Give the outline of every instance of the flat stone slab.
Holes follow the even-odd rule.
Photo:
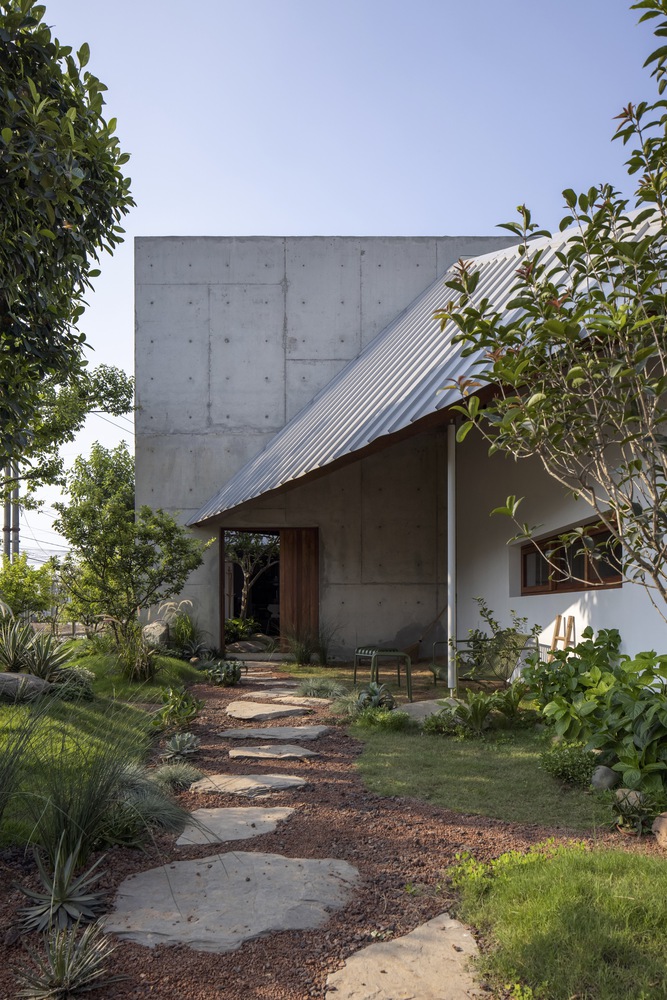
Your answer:
[[[426,700],[424,701],[414,702],[399,706],[398,710],[407,714],[413,719],[421,723],[427,718],[443,710],[445,706],[441,701],[433,700]]]
[[[313,707],[331,705],[332,699],[301,696],[294,694],[286,694],[284,689],[269,689],[260,693],[256,692],[250,692],[241,696],[244,699],[260,698],[272,701],[281,704],[292,705],[304,707]]]
[[[251,747],[235,748],[229,750],[229,758],[292,759],[304,759],[310,757],[318,756],[317,752],[299,746],[286,744],[282,745],[267,745]]]
[[[264,719],[268,720],[283,717],[297,716],[309,714],[310,708],[284,705],[276,706],[252,702],[234,701],[227,706],[226,712],[230,717],[249,720]]]
[[[364,948],[347,959],[344,968],[328,975],[325,995],[334,1000],[467,1000],[488,995],[478,988],[475,980],[467,968],[470,958],[477,954],[477,946],[469,930],[445,913],[434,918],[407,935],[388,942],[377,943]]]
[[[204,808],[193,811],[191,815],[198,825],[189,822],[176,842],[177,846],[201,844],[214,844],[247,839],[274,831],[278,823],[285,820],[295,811],[291,808],[233,807],[229,808]]]
[[[256,797],[307,784],[306,779],[297,776],[280,774],[245,775],[225,774],[214,774],[199,780],[191,785],[189,791],[204,793],[221,793],[249,797]]]
[[[131,940],[146,946],[184,944],[195,950],[221,953],[236,950],[244,942],[275,932],[318,928],[327,923],[329,912],[345,906],[358,877],[358,871],[346,862],[330,859],[292,859],[273,854],[232,852],[172,864],[131,876],[121,884],[116,898],[114,910],[105,920],[106,930],[125,940]]]
[[[278,726],[262,728],[230,729],[222,730],[219,735],[228,739],[264,739],[287,740],[313,740],[328,732],[331,727],[315,725],[311,726]]]

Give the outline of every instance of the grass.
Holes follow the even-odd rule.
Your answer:
[[[367,787],[379,794],[389,796],[410,796],[462,813],[482,815],[510,821],[585,830],[609,825],[609,806],[599,797],[581,789],[567,788],[540,769],[539,758],[544,746],[542,735],[527,731],[499,731],[490,734],[483,740],[458,740],[430,735],[362,729],[352,726],[352,733],[366,743],[358,765]]]
[[[188,663],[166,657],[160,657],[161,669],[153,683],[137,684],[124,680],[113,655],[97,655],[80,659],[76,662],[95,673],[93,701],[65,702],[53,699],[41,706],[37,736],[31,745],[21,746],[21,768],[18,791],[38,791],[51,783],[53,795],[62,787],[63,796],[70,795],[68,772],[74,767],[98,768],[108,776],[115,748],[138,762],[145,752],[147,740],[155,737],[152,731],[147,738],[149,714],[135,705],[159,703],[163,685],[191,683],[202,679],[202,674]],[[0,846],[25,843],[41,821],[35,810],[36,797],[31,805],[26,795],[11,796],[7,804],[0,832]],[[36,708],[25,705],[0,705],[0,758],[6,759],[16,746],[20,733],[27,725]],[[49,760],[59,762],[51,774]],[[105,757],[111,762],[106,768]]]
[[[489,879],[473,869],[459,884],[462,897],[458,915],[481,931],[488,947],[480,962],[483,974],[497,987],[520,983],[532,989],[516,995],[548,1000],[656,1000],[667,996],[667,965],[663,947],[667,932],[667,908],[664,903],[665,863],[662,859],[614,850],[562,848],[550,856],[499,859],[507,864],[495,863],[497,874]]]
[[[202,673],[189,663],[179,659],[165,656],[158,657],[157,661],[159,669],[154,681],[141,683],[132,682],[124,678],[118,667],[116,657],[112,655],[90,655],[77,660],[77,665],[85,667],[95,674],[94,688],[96,695],[102,698],[114,698],[121,701],[130,701],[159,704],[161,700],[161,688],[201,682],[205,679]]]

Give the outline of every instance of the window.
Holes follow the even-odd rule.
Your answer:
[[[622,582],[621,563],[622,555],[620,543],[614,540],[608,530],[592,524],[584,533],[583,537],[570,542],[564,540],[558,535],[522,546],[521,553],[521,595],[620,587]],[[585,545],[589,538],[595,547],[595,552],[589,551]]]

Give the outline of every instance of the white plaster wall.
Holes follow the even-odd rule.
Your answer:
[[[135,242],[137,416],[136,425],[137,503],[166,508],[186,521],[274,436],[338,371],[461,255],[478,255],[509,244],[506,237],[251,237],[189,238],[140,238]],[[324,486],[320,494],[305,491],[298,504],[318,495],[318,517],[337,530],[323,531],[322,613],[330,618],[337,609],[333,589],[350,586],[335,576],[354,574],[348,555],[355,544],[360,554],[358,587],[380,586],[409,595],[387,603],[387,597],[355,598],[358,622],[350,632],[362,642],[381,637],[363,635],[372,612],[376,631],[397,630],[401,620],[418,627],[421,601],[425,601],[426,579],[434,570],[432,527],[415,527],[420,554],[416,563],[405,552],[397,563],[385,564],[387,547],[405,534],[412,501],[400,486],[401,468],[392,486],[366,483],[357,535],[352,515],[325,512],[333,498]],[[183,596],[193,599],[201,624],[217,635],[218,607],[217,548],[211,548],[204,567],[192,577]],[[307,524],[294,498],[282,509],[286,524]],[[418,488],[422,469],[414,469],[411,487]],[[210,530],[194,532],[208,538]]]
[[[510,519],[501,515],[490,516],[491,509],[504,504],[509,495],[526,497],[519,510],[520,521],[542,526],[536,534],[546,536],[591,518],[593,511],[583,500],[575,501],[544,473],[540,463],[527,460],[518,463],[499,455],[488,458],[487,448],[480,437],[471,434],[457,447],[458,565],[458,635],[465,638],[468,629],[482,625],[473,598],[482,595],[501,621],[509,623],[510,609],[542,626],[541,641],[551,643],[556,614],[575,616],[576,639],[588,624],[595,628],[619,628],[623,641],[623,651],[630,654],[649,649],[667,652],[667,626],[653,606],[642,587],[628,583],[617,589],[520,596],[520,543],[506,544],[517,531]]]

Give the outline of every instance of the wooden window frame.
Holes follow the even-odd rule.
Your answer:
[[[520,553],[521,587],[521,597],[542,594],[613,589],[621,588],[623,582],[621,570],[616,574],[601,581],[595,570],[595,565],[588,554],[584,552],[584,580],[570,578],[554,579],[554,570],[550,567],[549,579],[547,583],[530,586],[526,584],[526,557],[530,554],[543,554],[549,547],[564,548],[564,544],[559,536],[567,532],[564,530],[546,538],[522,545]],[[588,536],[592,538],[603,536],[611,537],[611,533],[606,528],[591,524]]]

